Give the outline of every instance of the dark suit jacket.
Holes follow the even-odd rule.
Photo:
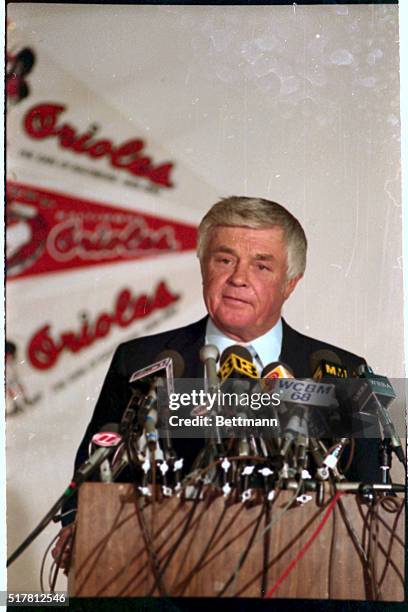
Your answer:
[[[204,345],[207,317],[181,328],[158,334],[135,339],[119,345],[115,353],[104,383],[91,420],[77,454],[75,464],[76,468],[87,459],[88,446],[93,434],[100,430],[103,425],[110,422],[120,422],[124,410],[130,396],[129,379],[132,373],[154,362],[158,354],[165,349],[177,350],[183,356],[185,363],[184,378],[203,378],[203,366],[198,357],[200,348]],[[297,378],[309,377],[313,374],[309,361],[311,354],[320,349],[327,349],[336,352],[345,367],[356,369],[358,365],[365,363],[364,359],[341,349],[299,333],[292,328],[283,320],[283,339],[280,360],[289,365]],[[353,463],[347,475],[350,480],[361,480],[367,482],[379,481],[378,441],[373,439],[363,439],[357,441]],[[200,439],[176,440],[174,442],[175,449],[185,460],[185,464],[190,465],[204,442]]]

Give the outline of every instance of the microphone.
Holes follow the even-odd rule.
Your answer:
[[[169,396],[174,390],[174,377],[181,377],[184,371],[184,360],[178,352],[171,350],[167,350],[160,353],[156,358],[159,360],[135,372],[129,377],[129,384],[136,383],[139,385],[143,385],[143,383],[150,383],[157,380],[157,378],[165,378],[166,382],[166,389]]]
[[[259,374],[257,369],[253,362],[253,358],[248,349],[240,345],[232,345],[224,350],[221,356],[219,375],[221,379],[221,385],[225,393],[231,397],[236,396],[237,399],[236,408],[243,411],[241,416],[246,416],[246,408],[248,408],[248,399],[241,397],[241,394],[247,394],[254,385],[255,381],[259,379]]]
[[[326,349],[321,349],[314,352],[310,355],[309,362],[311,370],[313,373],[312,377],[314,381],[319,381],[325,378],[349,378],[351,375],[349,369],[343,366],[340,357],[333,351]]]
[[[292,369],[288,365],[284,363],[279,361],[275,361],[265,366],[261,374],[262,379],[270,380],[274,380],[282,378],[294,378],[294,373]]]
[[[108,423],[102,427],[100,431],[93,435],[90,445],[90,449],[89,456],[91,457],[94,452],[100,448],[118,447],[122,440],[122,438],[119,432],[119,425],[116,423]],[[113,482],[112,472],[109,458],[105,458],[99,466],[100,472],[100,482]]]
[[[285,457],[292,442],[296,441],[298,446],[306,447],[308,442],[308,428],[306,416],[306,411],[304,406],[300,405],[291,409],[291,415],[283,431],[283,437],[280,454]]]
[[[185,361],[178,351],[171,349],[167,349],[159,353],[157,357],[158,360],[171,359],[173,370],[173,376],[169,381],[169,386],[174,392],[174,379],[182,378],[185,368]],[[177,455],[174,449],[170,432],[168,425],[168,418],[165,418],[162,425],[163,433],[163,449],[166,460],[176,462]],[[164,405],[164,413],[165,417],[169,417],[169,392],[167,389]],[[159,391],[165,392],[165,388],[161,383],[159,386]]]
[[[387,377],[374,374],[373,370],[367,365],[361,365],[358,372],[360,376],[361,383],[357,391],[352,398],[357,404],[360,412],[364,412],[370,414],[375,414],[378,418],[382,426],[384,438],[388,440],[391,448],[395,453],[400,461],[405,467],[405,458],[401,441],[398,435],[388,410],[388,407],[396,397],[393,387]]]
[[[98,433],[93,436],[92,443],[98,447],[89,457],[76,471],[71,482],[70,488],[75,488],[89,478],[98,467],[100,467],[103,462],[111,456],[118,447],[122,440],[122,436],[117,433],[119,429],[119,424],[113,423],[109,423],[102,428]]]
[[[158,380],[155,384],[153,381],[142,405],[142,415],[144,415],[144,429],[146,440],[149,450],[153,451],[156,447],[158,440],[158,434],[156,426],[158,420],[157,399],[156,385],[160,383]]]
[[[344,437],[339,440],[325,456],[322,463],[329,468],[333,470],[336,468],[341,455],[345,447],[349,442],[349,438]]]
[[[257,369],[253,362],[253,357],[248,349],[240,345],[232,345],[224,350],[221,356],[220,363],[220,369],[218,374],[222,384],[227,380],[240,380],[244,379],[248,383],[260,377]],[[248,388],[249,384],[245,386]]]
[[[277,361],[266,365],[262,370],[260,380],[256,387],[262,391],[271,393],[277,386],[276,381],[279,379],[294,378],[294,372],[289,366],[282,362]]]
[[[169,349],[162,352],[156,357],[157,361],[133,373],[128,382],[137,384],[135,394],[139,393],[140,398],[137,406],[139,414],[139,421],[144,426],[146,439],[148,447],[152,451],[156,448],[158,439],[158,433],[156,427],[158,420],[158,411],[157,407],[158,399],[158,392],[162,391],[166,397],[166,403],[168,406],[168,396],[174,392],[174,374],[178,379],[184,372],[184,361],[181,355],[176,351]],[[128,405],[129,410],[134,408]],[[169,438],[167,441],[171,446]],[[167,439],[169,435],[167,431]]]
[[[240,395],[248,392],[255,381],[259,376],[258,371],[253,362],[253,357],[248,349],[240,345],[232,345],[224,350],[220,359],[220,369],[218,374],[221,380],[221,384],[224,392],[231,397],[237,397],[235,408],[236,416],[245,419],[247,414],[248,401],[244,402]],[[250,453],[250,443],[248,439],[248,433],[245,428],[239,435],[238,455],[247,457]]]
[[[251,393],[253,394],[257,393],[261,394],[266,393],[272,396],[274,391],[276,391],[277,395],[280,395],[280,391],[278,387],[277,380],[284,378],[295,378],[292,369],[287,365],[282,362],[276,361],[266,365],[262,371],[260,377],[256,383],[252,388]],[[278,406],[272,403],[265,411],[263,408],[263,412],[272,413],[272,415],[278,422],[278,427],[274,430],[273,435],[274,438],[281,436],[280,424],[279,413],[283,407],[280,400]],[[271,435],[268,432],[268,437]]]
[[[344,366],[339,356],[334,351],[327,349],[320,349],[311,354],[309,360],[310,366],[313,373],[313,380],[320,381],[327,381],[333,380],[336,396],[340,406],[344,403],[346,389],[340,379],[349,379],[354,373]],[[342,477],[337,469],[337,465],[345,447],[349,444],[351,438],[342,436],[328,452],[323,457],[322,464],[333,471],[336,477]],[[336,416],[332,415],[332,426],[339,429],[340,421],[343,425],[344,415],[337,412]],[[333,417],[338,421],[333,423]]]
[[[349,421],[350,415],[346,408],[348,403],[349,398],[350,378],[355,375],[355,371],[343,365],[341,359],[334,351],[326,349],[321,349],[312,353],[309,358],[310,367],[313,373],[313,380],[325,384],[331,384],[333,389],[338,406],[332,410],[329,410],[326,415],[330,428],[332,434],[343,439],[350,433],[351,425]]]
[[[171,349],[167,349],[160,352],[156,357],[157,361],[164,361],[170,358],[171,362],[173,371],[173,378],[182,378],[185,368],[185,362],[183,358],[179,352]]]
[[[217,362],[219,357],[219,353],[218,349],[215,345],[209,344],[201,348],[199,355],[200,359],[204,364],[205,372],[207,383],[207,389],[209,393],[217,393],[220,385],[218,376],[217,371]]]
[[[308,410],[306,406],[299,404],[296,400],[296,405],[289,408],[290,416],[283,430],[283,435],[280,450],[280,455],[285,458],[293,442],[295,442],[298,465],[301,470],[304,467],[307,459],[306,454],[309,443],[308,419]],[[295,380],[293,371],[287,364],[278,361],[267,365],[262,372],[261,377],[261,387],[270,393],[277,385],[277,381],[281,379],[291,379]]]

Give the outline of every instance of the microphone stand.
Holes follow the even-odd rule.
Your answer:
[[[381,484],[387,484],[391,483],[390,472],[392,465],[392,458],[393,448],[390,437],[384,437],[381,442],[379,451],[380,455]]]
[[[22,543],[11,555],[7,560],[7,567],[17,559],[35,539],[47,526],[53,519],[55,515],[60,509],[65,501],[71,498],[77,491],[80,485],[87,480],[107,457],[107,453],[96,451],[96,457],[95,455],[83,463],[77,471],[68,487],[47,513],[37,526]],[[102,451],[107,449],[98,449]]]

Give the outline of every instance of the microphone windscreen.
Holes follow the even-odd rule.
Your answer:
[[[109,422],[102,426],[98,431],[100,433],[108,432],[117,433],[119,432],[119,423],[111,422]]]
[[[252,355],[249,350],[245,347],[241,345],[233,345],[226,348],[223,352],[221,356],[220,361],[221,366],[228,358],[232,354],[236,355],[241,358],[252,363],[253,359]]]
[[[219,351],[217,347],[215,345],[211,344],[206,344],[208,345],[203,346],[200,350],[199,356],[201,361],[204,363],[209,359],[214,359],[217,363],[219,356]]]
[[[179,352],[171,349],[168,349],[163,351],[158,354],[156,360],[161,361],[162,359],[171,358],[173,363],[173,370],[174,378],[180,378],[183,376],[185,368],[185,363],[183,358]]]
[[[276,361],[278,362],[273,362],[265,366],[261,374],[261,378],[294,378],[294,373],[292,369],[286,364],[282,362]]]
[[[339,365],[343,364],[340,358],[334,351],[327,349],[321,349],[312,353],[309,358],[309,362],[312,373],[315,372],[320,362],[324,361],[328,361],[334,364]]]
[[[92,436],[91,444],[90,449],[90,455],[92,451],[92,447],[111,447],[116,446],[122,441],[122,437],[119,433],[119,423],[107,423],[99,429],[99,431]]]

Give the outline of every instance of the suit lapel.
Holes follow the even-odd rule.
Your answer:
[[[207,317],[204,318],[191,325],[184,328],[169,341],[166,348],[170,348],[177,351],[183,356],[185,363],[185,368],[183,378],[198,378],[202,379],[204,375],[204,367],[200,360],[199,355],[200,349],[205,345],[205,337]]]
[[[282,317],[283,330],[282,345],[280,360],[292,368],[295,376],[299,378],[311,376],[311,373],[309,363],[309,357],[310,347],[308,347],[307,338],[290,327]]]

